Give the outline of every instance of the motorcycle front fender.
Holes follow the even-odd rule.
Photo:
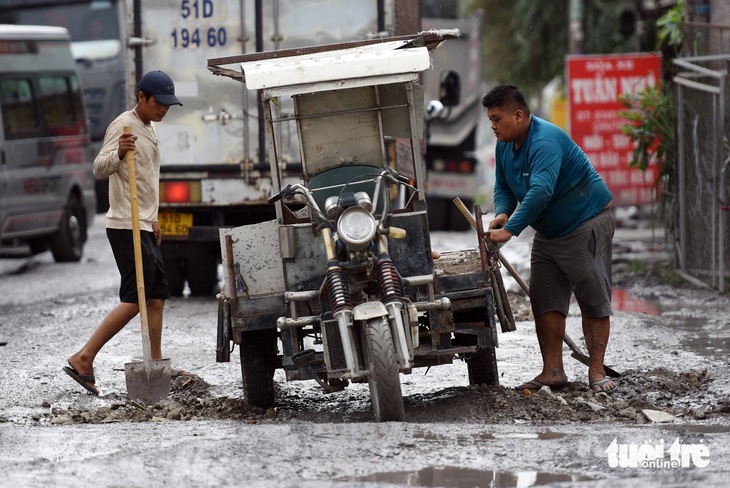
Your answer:
[[[353,310],[353,318],[355,322],[366,321],[375,318],[388,316],[388,312],[384,304],[379,301],[372,301],[356,305]]]

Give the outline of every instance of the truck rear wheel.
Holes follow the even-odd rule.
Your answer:
[[[56,262],[76,262],[80,260],[83,254],[83,249],[87,236],[87,222],[83,205],[76,195],[71,195],[65,208],[58,231],[52,236],[50,246],[53,257]]]
[[[469,355],[466,359],[469,381],[469,385],[478,385],[483,384],[491,386],[499,386],[499,380],[496,353],[495,346],[479,348],[474,352]]]
[[[383,317],[369,320],[365,323],[365,339],[368,352],[370,376],[368,380],[375,417],[377,422],[390,421],[403,421],[405,417],[404,407],[398,365],[389,324]]]
[[[274,376],[276,353],[276,331],[271,329],[244,332],[240,343],[241,366],[244,396],[246,402],[250,405],[262,408],[271,408],[274,404]]]
[[[187,279],[191,294],[194,296],[209,296],[215,293],[218,282],[218,262],[216,257],[207,253],[194,256],[188,258],[186,263],[187,275]]]
[[[180,265],[179,259],[175,257],[163,257],[166,278],[167,278],[169,291],[172,297],[182,297],[184,289],[184,275]]]

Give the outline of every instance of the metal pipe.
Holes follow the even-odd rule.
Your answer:
[[[354,334],[354,330],[352,326],[353,322],[353,314],[351,310],[340,310],[334,313],[334,317],[337,322],[342,344],[343,351],[348,370],[354,377],[358,377],[360,373],[359,362],[354,347],[357,342]]]
[[[423,302],[415,302],[412,304],[416,307],[417,311],[440,310],[446,310],[450,309],[451,305],[451,300],[446,297],[441,298],[433,301]]]
[[[291,292],[289,291],[285,292],[284,297],[286,301],[306,301],[316,299],[319,295],[319,290],[308,290],[306,291],[301,291]]]
[[[334,242],[332,236],[332,231],[330,228],[324,227],[321,231],[323,238],[323,242],[325,249],[326,257],[328,262],[336,259],[336,254],[334,246]]]
[[[282,329],[287,328],[291,328],[302,327],[316,324],[320,323],[320,316],[306,316],[295,319],[284,317],[279,317],[276,322],[277,327]]]
[[[403,285],[407,287],[410,286],[421,286],[425,285],[432,284],[434,280],[434,275],[416,275],[418,276],[406,277],[403,278]]]
[[[262,96],[262,90],[257,90],[257,97],[258,119],[258,143],[259,163],[262,164],[266,161],[266,145],[265,130],[264,113]],[[264,52],[263,29],[263,9],[262,0],[255,0],[255,26],[256,52]]]
[[[673,77],[673,83],[674,83],[698,90],[716,95],[720,93],[720,88],[692,81],[683,78],[677,77]]]
[[[243,128],[242,137],[244,162],[249,162],[251,158],[250,149],[249,126],[250,128],[249,113],[249,94],[244,83],[241,87],[243,107]],[[240,32],[241,39],[242,53],[246,55],[246,42],[247,36],[246,23],[245,2],[240,2],[240,23],[241,27]]]
[[[410,371],[412,367],[411,361],[412,357],[408,342],[408,337],[410,334],[410,328],[406,329],[404,325],[402,312],[403,308],[403,303],[399,301],[393,301],[386,304],[385,306],[389,313],[389,321],[394,344],[399,364],[399,368],[403,371]]]
[[[719,241],[721,245],[720,252],[719,274],[720,278],[720,293],[724,293],[725,289],[725,239],[726,221],[724,212],[720,210],[719,235]],[[719,112],[717,127],[723,127],[723,119],[725,112],[726,105],[725,96],[728,93],[727,88],[727,73],[730,72],[730,59],[727,63],[728,70],[720,80],[721,95],[719,98]],[[725,202],[726,195],[725,188],[725,183],[727,176],[725,173],[726,168],[722,153],[718,148],[719,157],[717,162],[721,165],[720,178],[720,201]],[[720,137],[716,139],[716,143],[722,147],[722,131],[720,131]]]
[[[231,302],[230,306],[232,316],[238,316],[238,299],[236,290],[235,269],[232,245],[232,237],[229,235],[225,235],[225,245],[227,270],[228,280],[227,279],[229,297]]]
[[[718,289],[720,293],[724,293],[725,287],[725,215],[720,206],[724,204],[725,200],[725,171],[722,151],[723,143],[723,120],[725,112],[725,83],[726,77],[720,79],[720,94],[717,98],[716,121],[714,125],[714,159],[718,168],[718,199],[721,204],[714,203],[718,213],[718,254],[717,258],[718,276]]]
[[[678,173],[677,178],[678,184],[679,206],[679,245],[680,249],[678,254],[680,271],[686,272],[687,244],[686,232],[687,228],[686,209],[685,157],[684,124],[684,106],[683,87],[680,85],[675,85],[677,102],[676,106],[677,116],[677,123]]]
[[[692,58],[674,59],[673,62],[675,65],[680,66],[688,70],[703,74],[709,77],[720,79],[722,76],[719,72],[687,62],[693,60],[702,61],[706,61],[727,59],[728,55],[719,55],[717,56],[708,56]]]
[[[713,142],[711,150],[712,155],[710,160],[713,162],[711,170],[714,181],[714,186],[711,182],[710,222],[716,222],[720,217],[719,205],[718,204],[720,180],[720,169],[717,163],[717,145],[716,141],[717,127],[717,114],[716,103],[713,103],[713,116],[711,120],[713,120],[712,136]],[[711,224],[711,270],[712,268],[711,278],[713,285],[719,286],[721,285],[715,281],[719,278],[716,274],[718,257],[719,252],[722,247],[717,236],[717,226]]]

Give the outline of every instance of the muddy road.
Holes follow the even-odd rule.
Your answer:
[[[402,375],[407,422],[374,424],[367,385],[352,385],[343,392],[324,395],[313,382],[286,383],[278,371],[277,407],[266,412],[243,403],[237,348],[230,363],[215,364],[216,303],[213,297],[169,300],[165,313],[163,348],[175,366],[192,374],[175,379],[170,397],[150,409],[126,400],[123,363],[142,354],[138,320],[133,322],[103,349],[95,364],[100,397],[90,396],[62,372],[61,368],[117,301],[118,274],[103,231],[103,218],[97,218],[82,263],[55,264],[48,253],[29,258],[0,259],[0,468],[3,486],[282,486],[286,487],[393,486],[454,487],[581,486],[727,486],[730,445],[730,298],[689,285],[670,271],[663,241],[635,231],[618,232],[614,247],[615,314],[606,363],[622,373],[619,390],[610,395],[588,392],[586,368],[565,351],[565,363],[570,382],[565,389],[528,395],[513,388],[538,373],[541,364],[528,304],[513,284],[512,304],[519,320],[516,332],[500,334],[498,353],[501,387],[469,387],[463,362]],[[510,261],[525,277],[529,238],[502,248]],[[471,234],[434,234],[435,249],[457,249],[475,239]],[[577,308],[568,319],[568,333],[577,343],[583,343]]]

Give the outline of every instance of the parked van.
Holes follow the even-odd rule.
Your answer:
[[[0,119],[2,126],[0,133],[0,249],[27,247],[32,254],[50,249],[56,262],[80,261],[89,226],[92,222],[96,204],[93,175],[91,171],[92,156],[88,125],[79,77],[70,48],[70,36],[65,28],[59,27],[0,25]]]

